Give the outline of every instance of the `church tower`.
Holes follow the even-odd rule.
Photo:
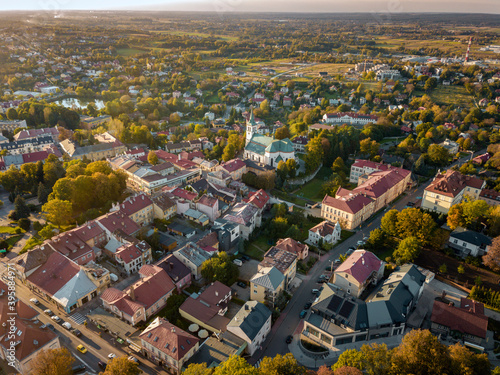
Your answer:
[[[252,136],[256,133],[257,127],[257,125],[255,121],[253,111],[253,107],[251,107],[250,110],[250,114],[249,119],[246,124],[246,144],[244,145],[248,145],[248,144],[252,138]]]

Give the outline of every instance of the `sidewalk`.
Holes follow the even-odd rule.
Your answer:
[[[294,333],[294,338],[292,342],[289,346],[290,351],[300,364],[310,369],[318,369],[321,365],[331,366],[336,363],[340,354],[349,349],[355,349],[359,350],[363,345],[376,343],[379,344],[386,344],[390,350],[391,349],[399,345],[404,335],[395,336],[373,340],[347,344],[343,345],[339,345],[334,348],[329,350],[329,354],[324,358],[312,358],[303,351],[300,346],[300,333],[303,329],[297,329]],[[302,321],[298,328],[302,328]]]

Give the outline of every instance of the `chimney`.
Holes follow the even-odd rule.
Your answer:
[[[129,290],[129,295],[132,301],[135,301],[135,290],[134,286],[131,286]]]

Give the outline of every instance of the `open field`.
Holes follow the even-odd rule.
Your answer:
[[[134,55],[139,54],[145,53],[148,51],[134,48],[123,48],[121,49],[117,49],[117,53],[122,56],[126,56],[125,57]]]
[[[435,101],[439,104],[448,105],[458,105],[463,106],[470,105],[474,105],[473,97],[467,93],[465,88],[461,86],[446,86],[438,85],[430,94],[431,99]],[[424,92],[419,92],[419,94],[424,94]]]
[[[323,64],[319,64],[299,70],[305,76],[310,76],[315,77],[319,75],[319,72],[327,72],[331,76],[346,73],[349,69],[354,67],[354,64],[341,64],[325,63]]]

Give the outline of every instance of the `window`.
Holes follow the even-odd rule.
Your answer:
[[[254,294],[257,294],[257,290],[254,290]]]

